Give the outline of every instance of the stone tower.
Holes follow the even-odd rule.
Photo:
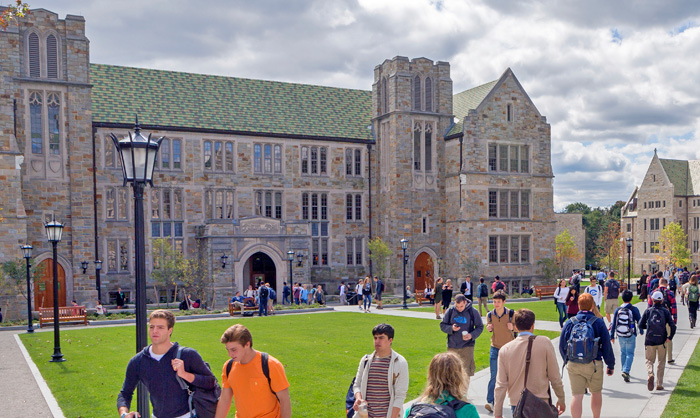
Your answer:
[[[375,67],[372,91],[373,125],[377,146],[373,156],[377,171],[373,177],[373,235],[382,238],[393,251],[389,271],[383,272],[385,277],[402,277],[402,252],[399,240],[409,238],[407,273],[407,284],[414,288],[422,289],[422,283],[433,278],[439,270],[438,259],[443,257],[444,239],[444,213],[441,209],[445,193],[443,181],[445,170],[443,163],[444,136],[452,124],[452,84],[449,64],[445,62],[434,62],[425,58],[410,59],[398,56]]]

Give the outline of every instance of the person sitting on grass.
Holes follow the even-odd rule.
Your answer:
[[[435,354],[429,365],[426,388],[423,393],[413,405],[405,413],[405,418],[422,416],[420,411],[424,409],[431,410],[436,405],[441,405],[440,409],[449,408],[453,410],[456,418],[478,418],[479,416],[475,406],[467,401],[466,397],[467,389],[464,373],[462,373],[461,360],[456,354],[449,352]]]

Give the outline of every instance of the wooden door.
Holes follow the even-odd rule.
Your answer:
[[[53,307],[53,259],[47,259],[41,262],[39,271],[41,272],[34,279],[34,295],[35,307],[42,307],[46,308]],[[59,302],[59,306],[67,306],[65,285],[66,283],[64,270],[59,262],[58,268]]]
[[[428,253],[422,252],[416,259],[414,266],[414,287],[411,291],[421,291],[425,289],[427,282],[434,286],[434,275],[432,259]]]

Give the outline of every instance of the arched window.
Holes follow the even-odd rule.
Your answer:
[[[431,77],[430,79],[429,77],[425,79],[425,111],[431,112],[433,111],[432,106],[433,108],[432,99],[432,84]]]
[[[432,135],[432,123],[425,123],[425,148],[424,146],[425,153],[425,171],[432,171],[432,149],[433,143],[432,145],[433,140]]]
[[[31,33],[28,38],[29,68],[29,73],[30,77],[38,78],[41,76],[40,63],[40,53],[39,36],[35,33]]]
[[[419,171],[421,170],[421,147],[422,131],[422,127],[420,122],[416,122],[414,126],[414,170]]]
[[[49,35],[46,40],[47,66],[47,78],[58,78],[58,55],[57,40],[54,35]]]
[[[381,92],[382,107],[383,113],[387,113],[389,111],[388,100],[388,95],[387,80],[385,76],[382,81]]]
[[[414,77],[414,89],[413,94],[414,110],[421,110],[421,81],[419,76]]]
[[[30,119],[31,141],[32,154],[43,154],[42,124],[42,98],[40,93],[36,92],[32,92],[29,99],[30,109]]]
[[[59,155],[60,153],[60,119],[59,112],[60,108],[59,95],[56,93],[49,93],[47,98],[48,114],[49,151],[50,154]]]
[[[161,167],[164,169],[170,169],[170,145],[168,139],[163,139],[159,150],[160,152]],[[156,166],[157,168],[157,163]]]

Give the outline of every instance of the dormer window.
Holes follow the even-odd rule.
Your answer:
[[[54,35],[49,35],[46,40],[47,72],[47,78],[51,78],[55,79],[58,78],[58,55],[57,40]]]
[[[421,93],[421,81],[419,76],[415,76],[414,81],[414,93],[413,97],[414,103],[414,110],[421,110],[421,104],[422,100]]]
[[[40,54],[40,47],[39,36],[35,33],[31,33],[28,38],[28,49],[29,73],[30,77],[37,78],[41,77]]]

